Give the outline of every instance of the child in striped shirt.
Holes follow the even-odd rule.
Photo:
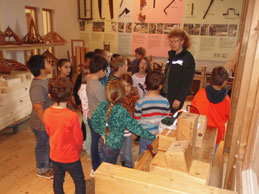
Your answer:
[[[148,91],[146,96],[138,101],[135,108],[134,118],[137,120],[144,129],[153,134],[157,134],[158,132],[159,124],[162,118],[170,113],[170,106],[168,100],[160,95],[160,91],[163,85],[164,79],[164,77],[162,73],[157,71],[153,71],[149,73],[148,72],[145,83],[147,90]],[[140,139],[139,154],[140,154],[145,150],[147,150],[147,145],[151,144],[153,142],[152,141],[142,138]]]

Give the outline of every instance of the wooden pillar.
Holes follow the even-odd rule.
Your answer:
[[[231,102],[231,118],[229,122],[228,131],[226,137],[225,151],[230,151],[229,156],[226,175],[225,179],[224,188],[233,189],[233,178],[237,179],[236,185],[238,185],[238,191],[240,191],[241,185],[240,178],[240,174],[243,167],[243,161],[246,149],[249,132],[251,131],[251,127],[252,119],[254,116],[255,101],[257,92],[259,77],[259,71],[258,60],[259,56],[258,49],[259,49],[258,38],[259,31],[257,29],[259,14],[258,10],[259,4],[259,0],[246,0],[244,3],[244,12],[241,35],[241,47],[239,60],[236,73]],[[232,177],[234,173],[236,177]]]

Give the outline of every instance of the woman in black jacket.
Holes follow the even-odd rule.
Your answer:
[[[169,42],[171,49],[168,53],[169,53],[169,59],[168,59],[165,71],[165,80],[164,85],[162,91],[163,96],[167,97],[168,100],[171,106],[171,112],[173,113],[182,108],[186,97],[190,89],[193,79],[195,71],[195,62],[193,57],[191,53],[187,50],[190,46],[190,38],[183,30],[179,28],[175,28],[168,34]]]

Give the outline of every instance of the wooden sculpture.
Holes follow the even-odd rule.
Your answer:
[[[67,41],[57,33],[55,32],[51,32],[47,33],[47,34],[43,36],[43,41],[44,39],[45,43],[49,44],[47,43],[63,43],[63,44],[67,43]]]
[[[4,34],[1,30],[0,32],[0,45],[3,45],[4,43]]]
[[[3,36],[3,45],[18,45],[22,44],[22,40],[16,35],[12,29],[8,26],[6,30],[4,31]]]
[[[3,59],[1,60],[0,61],[0,73],[10,74],[12,70],[21,71],[28,71],[28,69],[25,65],[14,60],[8,59]]]
[[[56,65],[58,61],[58,59],[51,53],[50,53],[48,49],[42,54],[42,55],[46,57],[47,61],[53,66],[57,66]]]
[[[35,24],[33,20],[34,19],[31,19],[29,28],[29,32],[23,37],[22,42],[28,44],[33,44],[44,43],[43,38],[39,35],[38,31],[35,26]]]

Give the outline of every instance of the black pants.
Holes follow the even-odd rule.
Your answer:
[[[86,138],[86,127],[83,121],[82,122],[81,127],[83,134],[83,139],[85,142]]]
[[[88,118],[88,123],[91,133],[92,140],[91,145],[91,157],[92,167],[94,171],[100,166],[100,160],[98,150],[98,143],[101,136],[97,133],[94,131],[92,127],[89,119]]]
[[[86,193],[86,189],[84,176],[80,160],[77,161],[73,163],[61,163],[53,161],[54,177],[53,185],[54,193],[57,194],[64,194],[63,186],[65,174],[66,170],[70,174],[74,182],[75,186],[75,193],[78,194],[84,194]]]

